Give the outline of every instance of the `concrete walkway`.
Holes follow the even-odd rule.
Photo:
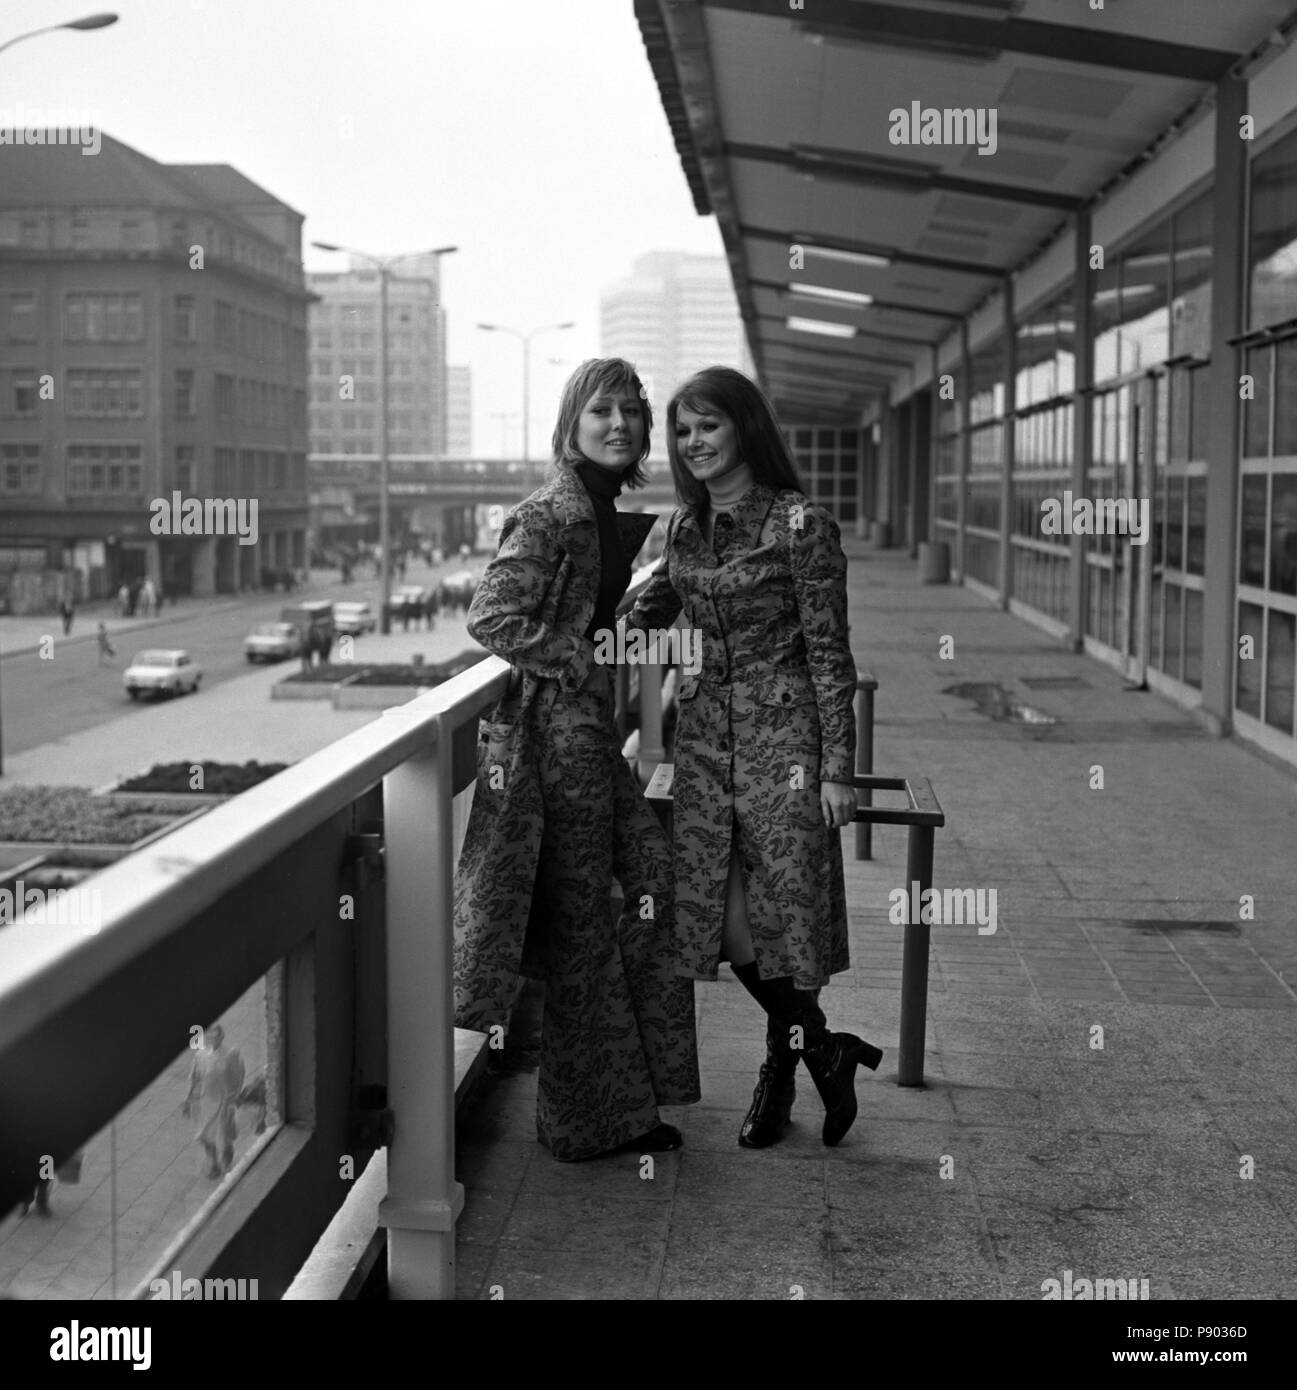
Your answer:
[[[836,1150],[820,1144],[821,1104],[803,1070],[790,1135],[774,1149],[750,1153],[735,1144],[763,1051],[764,1019],[725,967],[719,984],[697,986],[704,1101],[671,1116],[686,1132],[683,1152],[655,1157],[650,1176],[633,1153],[576,1165],[557,1165],[534,1140],[536,1001],[517,1018],[508,1049],[460,1129],[460,1176],[469,1193],[459,1232],[460,1297],[742,1299],[1042,1299],[1045,1280],[1147,1279],[1151,1299],[1291,1298],[1297,1275],[1297,781],[1232,741],[1213,741],[1172,705],[1149,693],[1127,693],[1119,676],[959,588],[919,586],[911,561],[849,542],[853,650],[879,678],[876,770],[929,776],[948,818],[936,837],[935,885],[997,894],[994,934],[970,925],[933,926],[925,1089],[896,1086],[902,928],[889,921],[889,893],[905,885],[905,829],[876,827],[873,862],[855,863],[852,831],[845,838],[853,965],[821,997],[832,1027],[857,1031],[887,1049],[880,1072],[859,1074],[860,1120]],[[945,687],[992,681],[1059,721],[1051,725],[995,721]],[[940,658],[941,637],[954,637],[954,660]]]

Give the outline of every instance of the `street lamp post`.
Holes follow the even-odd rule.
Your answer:
[[[442,256],[458,251],[458,246],[439,247],[426,252],[406,253],[400,256],[381,258],[342,245],[313,240],[314,247],[331,252],[345,252],[371,264],[378,270],[380,281],[380,476],[379,488],[380,610],[380,630],[385,636],[391,632],[390,607],[391,583],[389,488],[390,479],[389,430],[389,358],[387,324],[388,310],[388,283],[393,265],[417,256],[426,255]]]
[[[117,22],[118,16],[114,13],[101,12],[72,21],[43,27],[17,36],[0,45],[0,52],[22,41],[47,33],[63,29],[85,31],[107,27]]]
[[[525,333],[510,327],[478,322],[477,327],[482,330],[505,333],[519,338],[523,346],[523,353],[522,453],[524,463],[530,462],[529,443],[530,348],[532,338],[545,332],[569,329],[575,326],[574,321],[538,326]]]

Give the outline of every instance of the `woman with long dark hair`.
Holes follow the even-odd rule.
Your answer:
[[[826,1108],[822,1141],[836,1145],[856,1118],[855,1068],[877,1066],[882,1052],[852,1034],[830,1032],[817,1000],[820,988],[850,964],[840,830],[854,818],[855,668],[849,644],[844,558],[835,521],[805,496],[771,406],[759,389],[738,371],[712,366],[688,378],[668,405],[668,448],[678,499],[662,564],[627,618],[629,628],[660,631],[680,614],[701,637],[701,670],[682,679],[675,746],[674,803],[675,914],[684,970],[694,978],[714,980],[722,958],[767,1014],[767,1056],[738,1143],[763,1148],[781,1138],[794,1102],[797,1061],[803,1060]]]
[[[508,513],[497,552],[476,590],[467,618],[470,635],[514,666],[509,690],[479,728],[477,787],[455,881],[457,1023],[471,1029],[507,1024],[520,974],[545,980],[537,1113],[538,1135],[560,1161],[587,1158],[623,1147],[659,1152],[680,1147],[680,1130],[661,1121],[658,1107],[699,1100],[692,984],[677,973],[673,946],[669,846],[627,766],[614,730],[611,669],[595,659],[600,633],[612,633],[636,556],[657,517],[616,511],[620,488],[643,486],[652,412],[633,366],[620,359],[594,359],[579,366],[564,389],[554,434],[554,477]],[[609,902],[613,877],[621,883],[624,906],[615,922]]]

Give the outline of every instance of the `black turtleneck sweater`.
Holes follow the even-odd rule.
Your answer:
[[[591,641],[599,630],[615,630],[617,607],[630,584],[631,568],[624,551],[616,518],[615,500],[620,492],[625,475],[625,470],[609,470],[586,459],[575,465],[575,470],[593,504],[598,531],[601,564],[600,581],[594,614],[584,636]]]

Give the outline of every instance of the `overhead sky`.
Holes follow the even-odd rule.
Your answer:
[[[598,351],[598,292],[644,251],[663,248],[720,254],[716,219],[695,214],[629,0],[117,0],[118,24],[100,31],[47,33],[0,54],[0,107],[84,113],[109,134],[163,162],[227,162],[305,215],[304,236],[386,255],[457,243],[461,250],[442,261],[450,359],[474,368],[474,450],[497,454],[506,428],[510,455],[520,452],[521,346],[514,338],[474,330],[479,319],[520,328],[575,319],[577,328],[536,338],[533,349],[531,456],[545,456],[558,392],[570,367]],[[96,12],[102,0],[18,0],[0,7],[0,42],[32,29]],[[345,260],[308,248],[307,270],[342,268]]]

